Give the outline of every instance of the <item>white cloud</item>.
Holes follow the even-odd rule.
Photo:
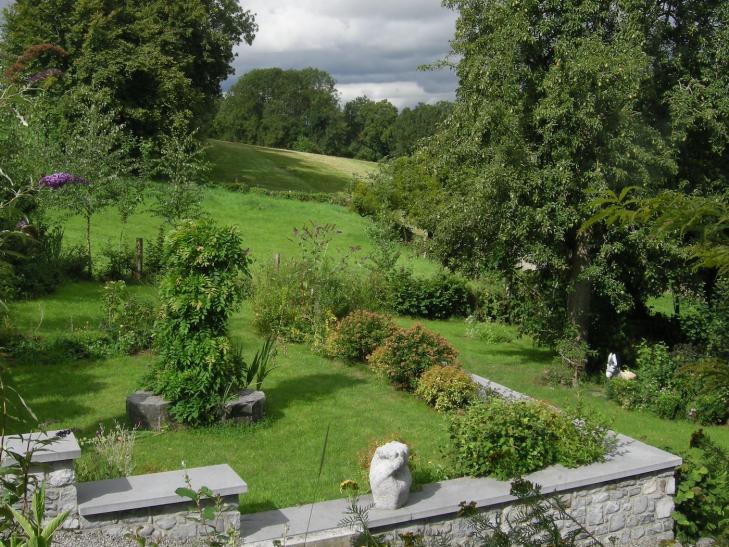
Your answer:
[[[456,14],[440,6],[440,0],[282,0],[241,0],[242,6],[256,13],[259,31],[252,47],[242,45],[237,50],[239,56],[235,62],[236,76],[227,82],[226,88],[236,78],[251,69],[277,66],[283,68],[302,68],[311,66],[325,70],[334,76],[345,99],[365,93],[374,98],[387,98],[400,107],[419,102],[453,98],[456,85],[455,75],[445,72],[418,72],[417,67],[444,57],[449,52],[449,40],[453,37]]]
[[[439,100],[452,100],[452,92],[446,92],[438,93],[428,92],[418,83],[414,81],[393,81],[380,83],[366,82],[346,84],[339,84],[337,87],[341,94],[341,101],[346,102],[363,95],[377,101],[387,99],[399,108],[416,104],[420,102],[435,102]]]

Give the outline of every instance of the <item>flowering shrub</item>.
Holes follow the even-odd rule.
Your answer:
[[[396,327],[391,318],[383,314],[362,310],[356,310],[337,323],[334,330],[330,332],[326,340],[325,351],[329,357],[339,358],[350,361],[363,361],[390,336],[395,332]]]
[[[278,264],[269,263],[254,277],[252,303],[255,327],[261,334],[275,334],[289,341],[319,343],[324,341],[327,324],[331,317],[342,318],[355,309],[368,308],[372,303],[366,281],[351,261],[351,255],[336,256],[330,252],[330,245],[336,232],[336,226],[311,224],[294,231],[300,251],[299,255]]]
[[[194,425],[212,422],[220,416],[225,393],[233,383],[238,385],[240,372],[233,359],[231,344],[227,336],[227,324],[229,316],[236,308],[244,293],[250,259],[242,246],[240,237],[234,227],[219,227],[209,220],[184,222],[166,236],[163,251],[164,274],[160,282],[160,309],[155,328],[155,345],[160,358],[147,379],[147,385],[154,391],[172,402],[171,412],[178,421]]]
[[[80,443],[83,448],[87,447],[92,451],[83,456],[77,463],[77,477],[80,482],[84,482],[118,478],[132,475],[134,469],[133,456],[135,437],[135,431],[126,429],[116,422],[113,427],[107,430],[101,423],[95,435],[88,439],[80,439]]]
[[[612,446],[612,442],[604,425],[595,420],[559,412],[542,404],[531,402],[511,402],[492,397],[488,403],[473,403],[462,415],[454,414],[451,419],[450,434],[452,445],[452,457],[459,472],[473,476],[491,475],[499,479],[504,480],[535,471],[557,462],[569,468],[602,460]]]
[[[55,190],[69,184],[76,184],[87,185],[90,183],[87,179],[64,172],[60,172],[42,177],[39,182],[39,187],[46,187]]]
[[[437,365],[452,365],[457,359],[457,350],[450,345],[446,339],[430,331],[418,323],[409,329],[398,329],[377,349],[367,358],[370,365],[374,370],[400,389],[411,391],[415,389],[420,376],[428,369]]]
[[[477,385],[461,367],[455,366],[444,366],[436,365],[423,373],[419,380],[415,394],[420,398],[440,412],[447,412],[463,408],[476,398],[478,393]]]

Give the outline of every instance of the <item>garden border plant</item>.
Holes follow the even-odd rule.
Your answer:
[[[206,424],[218,420],[222,414],[225,398],[241,381],[241,366],[233,357],[232,346],[227,333],[228,318],[241,301],[249,274],[250,258],[235,227],[218,227],[212,220],[185,221],[166,235],[163,252],[164,274],[160,282],[160,311],[155,327],[155,347],[159,355],[159,359],[145,380],[146,385],[156,393],[171,401],[171,414],[177,421],[192,425]]]

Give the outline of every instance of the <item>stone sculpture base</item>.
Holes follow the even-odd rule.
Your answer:
[[[147,391],[137,391],[127,397],[126,404],[127,415],[133,426],[139,429],[148,429],[157,431],[176,425],[169,412],[171,403],[159,396]],[[265,417],[265,408],[266,398],[263,391],[242,390],[237,399],[228,402],[225,406],[225,413],[223,421],[233,421],[247,423],[253,423]]]

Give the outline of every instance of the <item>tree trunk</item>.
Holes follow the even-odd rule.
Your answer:
[[[568,296],[567,307],[570,321],[577,331],[575,342],[579,345],[588,343],[590,310],[592,291],[591,282],[582,276],[590,261],[588,243],[589,245],[589,234],[580,232],[576,235],[571,262],[570,281],[571,291]],[[575,367],[573,379],[573,385],[577,386],[580,375],[584,372],[586,365],[586,356]]]

